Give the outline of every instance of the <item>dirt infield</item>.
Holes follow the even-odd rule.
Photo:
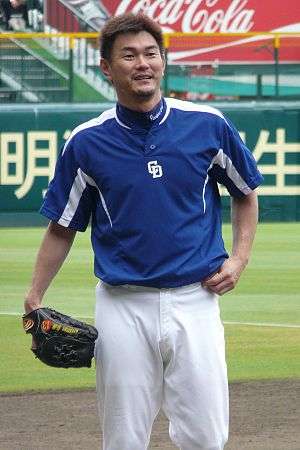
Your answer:
[[[100,450],[101,438],[97,421],[95,397],[94,391],[83,391],[79,392],[61,392],[37,394],[0,395],[0,450],[43,450],[48,448],[58,450]],[[288,381],[241,383],[230,384],[231,408],[231,435],[226,450],[300,450],[300,410],[295,407],[299,401],[300,385],[300,380]],[[160,414],[154,425],[151,442],[149,450],[175,450],[169,439],[167,429],[167,420]]]

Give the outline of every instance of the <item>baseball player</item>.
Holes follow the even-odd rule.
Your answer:
[[[76,231],[85,231],[91,219],[91,239],[95,257],[95,273],[99,280],[96,290],[96,306],[95,321],[99,334],[95,352],[97,372],[97,395],[102,428],[104,450],[145,450],[148,446],[153,422],[161,407],[169,420],[170,439],[182,450],[222,450],[228,438],[228,389],[224,345],[224,334],[219,312],[218,296],[234,288],[248,261],[257,223],[257,195],[255,190],[262,180],[250,151],[245,147],[233,125],[217,110],[212,107],[161,97],[160,87],[165,65],[162,33],[158,25],[144,15],[125,14],[110,19],[103,29],[101,39],[101,69],[114,86],[118,100],[117,105],[76,128],[66,143],[58,160],[54,178],[50,184],[41,212],[51,220],[39,252],[32,284],[25,302],[26,312],[39,307],[44,293],[63,262],[72,244]],[[221,231],[221,208],[217,182],[225,185],[232,198],[233,245],[230,257],[224,247]]]

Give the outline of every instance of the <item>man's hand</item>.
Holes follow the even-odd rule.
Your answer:
[[[36,309],[38,309],[42,307],[40,300],[31,298],[28,296],[27,296],[24,302],[24,309],[26,314],[27,314]],[[32,337],[31,350],[36,349],[37,346],[33,336]]]
[[[219,271],[207,279],[202,282],[202,286],[215,293],[219,295],[222,295],[230,290],[234,289],[246,265],[246,263],[236,256],[231,256],[224,262]]]

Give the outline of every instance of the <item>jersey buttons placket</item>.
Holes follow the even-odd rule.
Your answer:
[[[156,154],[158,149],[157,147],[156,136],[154,136],[152,132],[149,132],[145,138],[144,143],[144,154],[147,155]]]
[[[158,147],[154,144],[150,144],[150,145],[146,143],[144,148],[144,152],[145,154],[149,154],[149,157],[151,153],[155,152],[155,151],[157,148]]]

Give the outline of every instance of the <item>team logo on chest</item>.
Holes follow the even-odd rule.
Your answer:
[[[162,166],[158,164],[156,160],[154,161],[149,161],[147,165],[148,167],[148,171],[152,176],[153,178],[157,178],[162,177],[163,173]]]

